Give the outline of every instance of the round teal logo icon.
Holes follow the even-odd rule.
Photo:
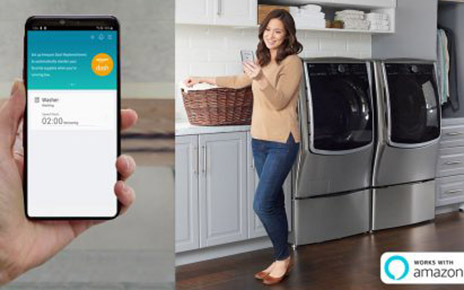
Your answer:
[[[386,262],[384,266],[384,270],[386,274],[390,279],[395,280],[401,280],[406,277],[406,276],[409,272],[409,264],[405,258],[401,256],[397,255],[390,257]],[[398,261],[402,263],[404,267],[404,269],[402,273],[397,273],[397,271],[393,271],[390,269],[392,261],[393,262],[395,262]]]

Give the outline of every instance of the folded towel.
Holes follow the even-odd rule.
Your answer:
[[[335,20],[340,20],[342,21],[350,19],[356,19],[363,20],[364,18],[364,16],[362,15],[358,15],[352,14],[354,15],[336,15],[334,19]]]
[[[390,29],[390,27],[388,26],[369,26],[369,30],[382,31],[389,31]]]
[[[301,10],[315,12],[315,13],[320,12],[321,12],[322,7],[318,5],[317,5],[307,4],[309,5],[300,6]]]
[[[366,30],[370,29],[369,28],[369,22],[365,20],[351,20],[349,19],[344,21],[344,28],[347,29]]]
[[[179,87],[186,92],[190,91],[203,90],[213,89],[218,88],[218,86],[212,85],[205,83],[199,83],[191,87],[187,87],[184,83],[185,82],[180,82]]]
[[[389,21],[387,20],[369,20],[370,24],[373,25],[387,25],[387,26],[389,25]]]
[[[336,11],[335,14],[338,15],[348,15],[346,14],[353,15],[364,15],[365,13],[364,11],[356,10],[351,10],[347,9],[349,10]]]
[[[387,14],[375,13],[367,13],[366,16],[367,19],[372,20],[388,20],[388,16]]]

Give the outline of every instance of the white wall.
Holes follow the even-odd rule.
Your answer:
[[[187,25],[176,25],[175,75],[176,87],[176,122],[183,122],[187,121],[179,86],[180,82],[188,76],[214,76],[239,74],[242,72],[240,54],[241,48],[255,51],[258,41],[258,28],[252,28],[240,29],[228,27]],[[301,57],[344,57],[371,58],[371,34],[359,33],[348,33],[305,31],[297,32],[297,37],[304,47]]]

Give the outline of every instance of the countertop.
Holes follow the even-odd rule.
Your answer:
[[[250,125],[217,126],[196,126],[184,121],[185,122],[176,122],[175,127],[175,135],[178,136],[188,135],[201,134],[224,133],[233,132],[237,132],[250,131]]]

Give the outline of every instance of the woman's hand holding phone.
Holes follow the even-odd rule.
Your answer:
[[[246,75],[250,78],[254,80],[260,78],[262,73],[262,70],[260,66],[251,61],[247,61],[243,63],[243,68]]]
[[[25,91],[24,84],[20,81],[16,81],[13,87],[10,98],[0,109],[0,285],[7,283],[22,273],[43,263],[60,251],[80,234],[92,226],[104,222],[100,220],[56,220],[52,221],[32,220],[26,218],[24,208],[23,183],[23,174],[24,162],[22,152],[17,150],[21,142],[17,142],[17,133],[24,114],[25,106]],[[122,207],[120,214],[124,213],[130,206],[135,198],[135,193],[124,181],[133,174],[136,166],[135,161],[129,156],[121,156],[117,159],[116,166],[117,170],[122,179],[117,182],[114,188],[115,194]],[[123,130],[131,127],[137,120],[137,115],[134,110],[121,110],[121,126]]]

